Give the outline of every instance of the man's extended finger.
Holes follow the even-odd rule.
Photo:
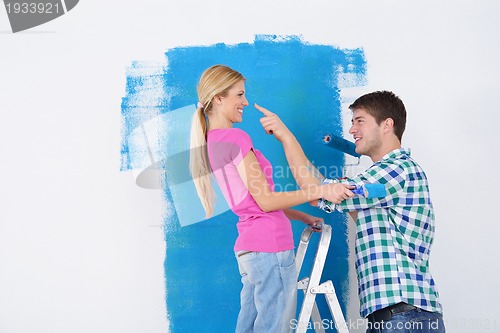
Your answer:
[[[265,115],[268,116],[274,115],[275,114],[265,108],[262,107],[255,103],[254,102],[254,107]]]

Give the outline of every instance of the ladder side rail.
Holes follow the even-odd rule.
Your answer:
[[[309,243],[311,236],[312,232],[313,232],[311,228],[307,227],[306,227],[302,233],[301,236],[299,245],[296,252],[296,262],[297,272],[300,274],[301,269]]]
[[[304,333],[306,332],[315,302],[316,294],[311,292],[312,288],[319,286],[319,284],[326,259],[331,238],[331,227],[325,224],[322,229],[320,241],[318,247],[314,261],[313,267],[307,288],[306,289],[304,298],[299,316],[296,333]]]

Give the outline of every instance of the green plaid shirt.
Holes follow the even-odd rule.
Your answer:
[[[363,173],[353,178],[340,181],[354,185],[362,185],[366,183],[384,183],[388,194],[385,198],[367,198],[356,196],[336,205],[336,209],[343,212],[358,211],[358,218],[356,224],[356,239],[355,243],[356,259],[355,264],[359,283],[360,313],[363,318],[375,311],[400,302],[404,302],[431,312],[442,312],[438,299],[439,295],[429,269],[429,256],[435,230],[433,208],[430,198],[427,179],[423,170],[410,156],[410,150],[397,149],[390,152]]]

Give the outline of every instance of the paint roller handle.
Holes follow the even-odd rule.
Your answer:
[[[354,194],[362,196],[364,196],[364,190],[363,186],[354,186],[356,187],[352,190],[351,190]]]
[[[351,191],[354,193],[358,195],[364,196],[366,198],[382,198],[386,196],[386,189],[384,184],[376,183],[368,183],[361,186],[357,186]]]

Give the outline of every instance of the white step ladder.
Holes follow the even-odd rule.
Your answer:
[[[312,319],[313,327],[316,333],[325,333],[324,325],[319,312],[316,301],[316,294],[324,294],[334,322],[335,327],[339,333],[349,333],[348,328],[338,301],[332,281],[329,280],[320,284],[320,281],[327,255],[331,238],[332,231],[329,225],[323,224],[319,243],[314,262],[310,276],[303,279],[298,282],[298,289],[304,291],[304,298],[296,328],[295,333],[305,333],[309,326],[310,319]],[[308,226],[302,233],[299,245],[296,254],[296,263],[298,272],[300,272],[313,230]]]

